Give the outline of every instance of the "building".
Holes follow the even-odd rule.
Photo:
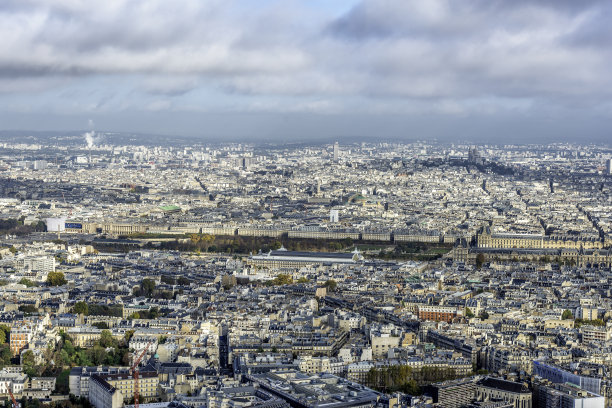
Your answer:
[[[533,374],[548,380],[554,383],[570,383],[575,385],[594,394],[600,395],[602,386],[602,378],[592,377],[576,374],[569,370],[547,363],[540,361],[533,361]]]
[[[532,394],[528,387],[525,384],[508,381],[496,378],[487,377],[477,382],[476,395],[476,399],[479,401],[504,400],[513,403],[515,408],[532,408]]]
[[[463,311],[457,307],[445,306],[427,305],[418,306],[418,315],[420,320],[442,321],[450,323],[451,322],[458,317],[463,316]]]
[[[307,374],[294,370],[279,370],[260,374],[244,376],[249,380],[257,384],[265,391],[289,403],[292,407],[313,408],[333,407],[338,408],[361,407],[376,407],[382,395],[364,386],[330,374]]]
[[[7,396],[9,395],[9,390],[14,394],[21,394],[26,387],[26,384],[29,378],[22,371],[21,367],[17,367],[17,371],[9,368],[5,368],[0,371],[0,395]]]
[[[589,298],[580,299],[580,307],[576,311],[575,316],[580,319],[587,320],[593,320],[598,318],[598,308],[593,305],[593,300]]]
[[[10,336],[10,349],[13,355],[17,355],[21,353],[29,344],[34,334],[34,329],[32,325],[26,322],[22,322],[14,325],[11,329]]]
[[[538,408],[605,408],[605,398],[601,396],[582,389],[574,385],[568,383],[566,384],[551,384],[545,385],[541,384],[537,386],[533,396],[536,398]]]
[[[94,346],[96,341],[100,340],[102,330],[94,327],[79,326],[68,330],[68,333],[72,340],[75,347],[90,348]]]
[[[333,146],[333,161],[336,162],[339,160],[339,146],[338,142],[335,142]]]
[[[21,272],[26,273],[37,272],[41,272],[45,274],[44,276],[50,272],[55,272],[55,259],[52,257],[32,257],[30,258],[21,259],[16,262],[16,266]]]
[[[581,237],[558,235],[529,234],[515,233],[506,233],[502,234],[492,233],[488,227],[482,230],[477,236],[477,248],[496,248],[503,249],[503,248],[532,249],[602,249],[604,244],[598,237]]]
[[[90,377],[96,374],[102,377],[109,374],[123,373],[128,374],[128,368],[98,366],[96,367],[73,367],[69,374],[69,386],[70,394],[80,397],[88,398],[89,394]]]
[[[90,381],[88,398],[91,404],[96,408],[118,408],[123,407],[124,397],[120,391],[110,384],[101,376],[97,374],[91,375]]]
[[[457,380],[431,384],[424,387],[424,392],[432,397],[434,403],[437,403],[446,408],[460,408],[467,405],[473,401],[476,395],[476,382],[471,378]]]
[[[123,403],[132,399],[134,395],[134,384],[135,382],[133,374],[129,372],[122,372],[113,374],[93,374],[89,379],[88,399],[96,408],[109,407],[111,408],[123,406]],[[155,400],[159,395],[159,378],[157,372],[153,371],[141,371],[139,374],[139,391],[140,401],[145,402]]]
[[[363,256],[356,250],[351,253],[334,253],[312,252],[289,251],[281,249],[250,256],[248,260],[249,264],[257,266],[272,267],[299,267],[311,264],[355,264],[363,261]]]

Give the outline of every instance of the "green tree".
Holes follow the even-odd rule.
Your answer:
[[[78,314],[82,314],[87,316],[89,313],[89,307],[87,303],[83,301],[76,302],[73,308],[74,313]]]
[[[23,278],[17,283],[25,285],[27,287],[32,287],[37,286],[39,285],[35,282],[31,280],[26,278]]]
[[[325,281],[324,285],[327,289],[327,290],[331,292],[335,292],[337,288],[337,282],[334,280],[332,279]]]
[[[38,310],[34,305],[28,304],[26,305],[20,305],[18,309],[22,312],[26,314],[32,314],[37,312]]]
[[[293,279],[291,275],[287,274],[280,274],[276,276],[276,277],[272,282],[273,285],[286,285],[291,284],[293,283]]]
[[[479,253],[476,257],[476,268],[481,270],[483,263],[484,265],[485,257],[483,253]]]
[[[188,285],[192,282],[189,279],[182,276],[178,278],[177,283],[179,285]]]
[[[572,319],[573,317],[573,315],[571,311],[566,309],[566,310],[563,311],[562,315],[562,319],[566,320],[567,319]]]
[[[10,327],[6,326],[8,325],[0,324],[0,345],[4,344],[8,339],[8,336],[10,332]]]
[[[51,286],[61,286],[66,284],[67,282],[63,273],[58,271],[59,272],[49,272],[48,276],[47,277],[47,283]]]
[[[135,332],[135,330],[127,330],[124,335],[124,339],[125,343],[129,343],[130,339],[131,339]]]
[[[26,350],[21,356],[21,364],[23,368],[24,373],[31,377],[36,375],[35,364],[35,356],[32,350]]]
[[[12,353],[8,344],[4,344],[0,346],[0,366],[4,367],[11,364]]]
[[[141,285],[141,291],[143,295],[147,296],[151,296],[154,291],[156,286],[154,280],[147,278],[146,278],[142,280]]]
[[[75,349],[71,340],[67,339],[68,340],[64,340],[62,348],[63,352],[64,350],[68,356],[73,356],[75,353]]]
[[[114,345],[114,339],[111,334],[110,330],[102,330],[100,338],[100,345],[105,348],[110,347]]]
[[[467,307],[465,309],[465,314],[467,318],[473,318],[475,316],[471,309]]]
[[[485,311],[483,310],[480,314],[480,318],[483,320],[485,320],[489,318],[489,314]]]

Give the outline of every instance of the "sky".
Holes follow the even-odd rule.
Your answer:
[[[580,141],[609,142],[612,113],[612,2],[605,0],[392,0],[104,0],[4,0],[0,1],[0,130],[65,130],[88,129],[190,136],[210,140],[251,140],[404,139],[473,140],[483,142]]]

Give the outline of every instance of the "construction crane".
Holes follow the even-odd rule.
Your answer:
[[[8,388],[8,391],[10,396],[12,400],[13,408],[20,408],[20,406],[16,400],[10,388]]]
[[[138,358],[135,361],[131,368],[133,372],[134,378],[134,407],[139,408],[139,370],[138,366],[152,344],[154,342],[149,342]]]

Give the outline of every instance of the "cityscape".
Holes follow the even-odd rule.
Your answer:
[[[293,406],[534,407],[552,401],[598,407],[611,406],[612,324],[612,148],[594,145],[485,145],[425,143],[367,143],[307,145],[208,144],[124,145],[104,143],[105,135],[91,133],[68,137],[69,142],[40,136],[31,142],[6,141],[0,144],[2,242],[0,295],[2,299],[2,371],[0,392],[22,400],[96,407],[146,406],[159,407]]]
[[[612,408],[612,47],[612,1],[380,0],[2,0],[0,8],[0,408]]]

